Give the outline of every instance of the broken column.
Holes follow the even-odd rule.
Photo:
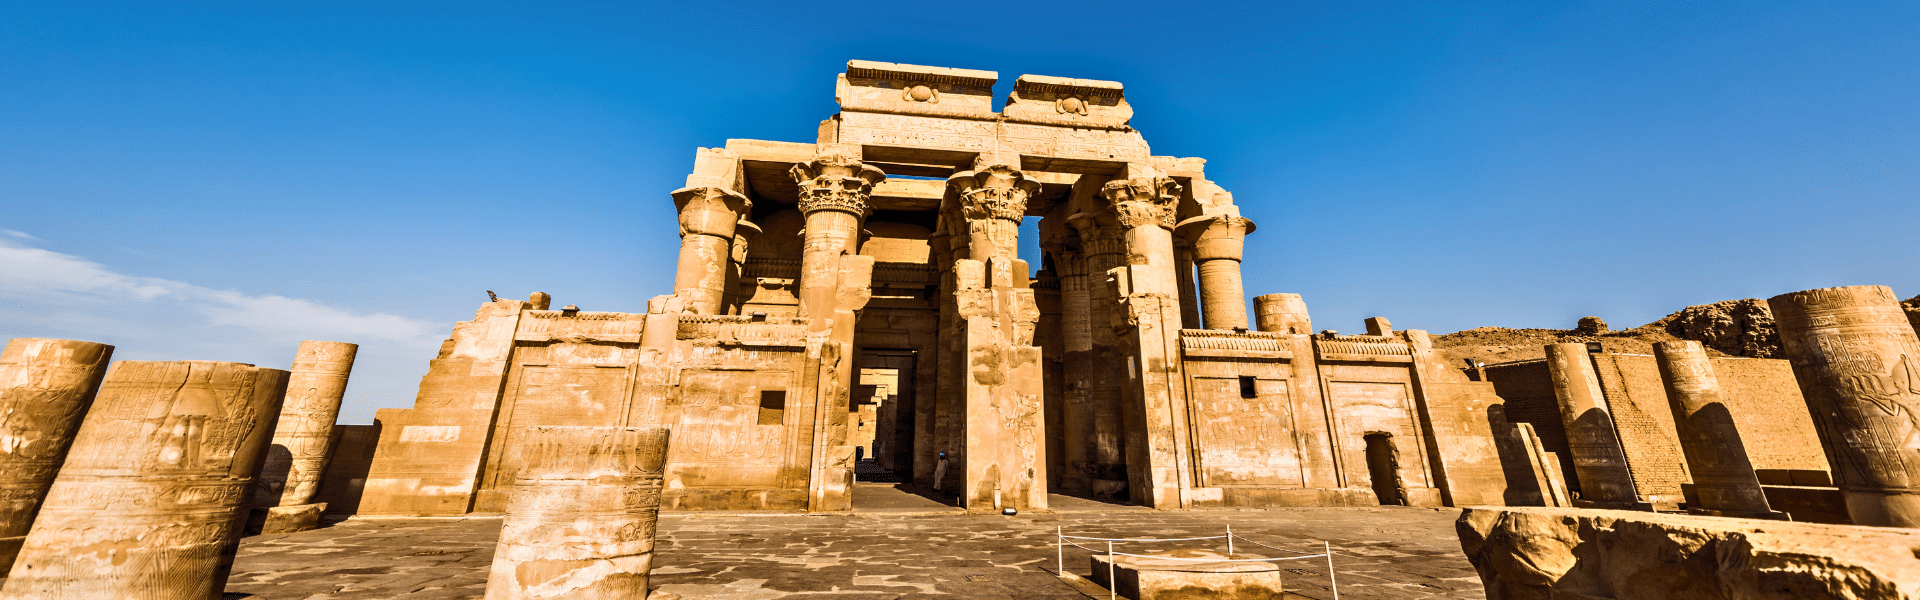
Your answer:
[[[821,346],[810,350],[802,381],[801,409],[813,411],[809,479],[809,511],[850,510],[853,473],[853,447],[848,442],[848,405],[855,368],[854,344],[855,314],[871,298],[872,257],[857,254],[862,221],[871,212],[867,202],[874,186],[884,180],[886,174],[851,157],[829,152],[810,162],[798,164],[789,172],[799,189],[798,208],[805,220],[798,298],[798,316],[807,319],[807,334]]]
[[[1255,230],[1252,221],[1235,215],[1221,214],[1196,217],[1183,221],[1178,229],[1190,239],[1199,273],[1199,294],[1202,301],[1202,319],[1206,329],[1227,330],[1247,328],[1246,300],[1240,265],[1242,259],[1245,235]]]
[[[1591,360],[1585,345],[1580,343],[1546,344],[1545,350],[1553,387],[1560,411],[1581,491],[1577,506],[1596,508],[1636,509],[1650,508],[1641,502]]]
[[[1046,507],[1046,476],[1041,444],[1043,432],[1041,350],[1032,341],[1039,314],[1033,291],[1028,288],[1028,266],[1017,258],[1019,227],[1030,197],[1040,191],[1041,183],[1006,165],[990,165],[975,171],[962,172],[949,177],[949,201],[956,204],[968,232],[968,258],[954,261],[956,315],[965,347],[960,356],[959,374],[964,392],[965,446],[960,504],[971,509],[1042,509]]]
[[[1699,506],[1689,506],[1689,513],[1752,518],[1784,518],[1782,514],[1770,509],[1731,414],[1723,402],[1721,389],[1709,358],[1698,341],[1682,340],[1655,343],[1654,350],[1673,414],[1677,432],[1699,501]]]
[[[526,444],[508,451],[522,453],[520,473],[508,504],[486,587],[486,600],[556,599],[584,600],[646,598],[668,443],[667,428],[540,426],[529,429]]]
[[[0,599],[217,598],[229,573],[240,533],[239,510],[243,510],[288,382],[288,372],[229,362],[191,361],[165,362],[121,361],[111,367],[7,579]]]
[[[357,350],[357,344],[325,341],[302,341],[299,346],[292,368],[286,396],[266,459],[255,486],[255,504],[248,530],[268,534],[301,531],[316,528],[327,505],[311,503],[329,459],[331,436]]]
[[[1776,321],[1784,353],[1793,368],[1854,524],[1920,528],[1920,425],[1920,342],[1891,289],[1883,286],[1854,286],[1810,290],[1780,295],[1767,300]]]
[[[1106,182],[1101,191],[1123,231],[1125,266],[1108,271],[1109,281],[1121,303],[1117,309],[1125,319],[1116,319],[1109,325],[1122,333],[1128,377],[1124,381],[1124,410],[1130,495],[1135,502],[1161,509],[1189,508],[1192,483],[1190,431],[1187,425],[1184,377],[1180,370],[1179,314],[1172,242],[1173,218],[1181,187],[1170,177],[1144,176]]]
[[[7,442],[0,445],[0,570],[10,567],[60,467],[107,370],[114,346],[73,340],[18,338],[9,341],[0,356],[0,439]]]
[[[679,213],[681,244],[674,286],[675,294],[686,299],[685,308],[694,314],[713,315],[721,313],[731,274],[731,246],[735,237],[738,219],[752,204],[746,197],[729,189],[717,187],[689,187],[674,191],[672,195]]]
[[[1311,322],[1307,309],[1300,294],[1279,293],[1254,297],[1254,305],[1259,331],[1300,334],[1313,334]]]

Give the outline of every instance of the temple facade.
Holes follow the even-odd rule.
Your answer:
[[[546,294],[490,302],[454,330],[423,380],[414,408],[380,410],[378,437],[357,509],[364,514],[457,514],[501,511],[524,460],[520,450],[533,427],[560,425],[663,426],[671,429],[663,508],[847,511],[857,454],[973,509],[1044,509],[1050,492],[1119,499],[1164,509],[1216,506],[1498,505],[1509,492],[1487,407],[1500,403],[1491,387],[1437,361],[1425,331],[1396,331],[1383,319],[1370,319],[1364,336],[1315,331],[1301,297],[1278,293],[1254,298],[1251,320],[1241,276],[1244,240],[1256,230],[1229,192],[1207,178],[1205,159],[1153,155],[1118,82],[1022,75],[999,112],[993,111],[994,72],[853,61],[836,82],[840,112],[821,122],[815,141],[736,140],[697,151],[686,186],[669,194],[679,216],[681,247],[672,294],[651,299],[644,314],[555,308]],[[1019,259],[1021,224],[1037,218],[1041,265]]]

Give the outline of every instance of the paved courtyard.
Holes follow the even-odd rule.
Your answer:
[[[827,594],[870,599],[934,596],[958,598],[1087,598],[1083,590],[1056,577],[1055,528],[1087,537],[1187,537],[1219,535],[1230,525],[1238,536],[1289,550],[1318,553],[1323,540],[1332,542],[1341,598],[1485,598],[1480,583],[1461,554],[1452,528],[1457,510],[1395,507],[1339,509],[1323,508],[1165,512],[1054,495],[1054,512],[1014,516],[972,515],[885,484],[859,484],[854,514],[666,513],[660,517],[653,586],[689,598],[757,600]],[[242,544],[225,599],[285,600],[371,598],[441,599],[481,598],[500,523],[498,518],[430,519],[354,518],[315,531],[247,538]],[[1287,563],[1286,588],[1304,598],[1329,599],[1324,559]],[[1066,553],[1067,571],[1088,576],[1088,553],[1069,546]],[[1157,545],[1161,547],[1206,547],[1211,541]],[[1281,554],[1241,543],[1237,550]],[[1156,547],[1133,543],[1134,552]]]

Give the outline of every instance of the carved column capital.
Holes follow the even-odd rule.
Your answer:
[[[1112,210],[1100,210],[1095,212],[1081,212],[1068,217],[1068,222],[1076,231],[1081,242],[1083,251],[1086,255],[1116,254],[1122,251],[1122,239],[1123,231]]]
[[[1149,225],[1158,225],[1169,230],[1173,229],[1175,212],[1182,187],[1170,177],[1140,177],[1107,182],[1101,189],[1101,196],[1111,204],[1121,226],[1128,229]]]
[[[994,165],[977,171],[961,172],[948,178],[949,187],[956,194],[963,217],[970,221],[990,218],[1018,222],[1024,217],[1029,199],[1041,190],[1041,182],[1007,165]]]
[[[868,200],[874,186],[885,180],[885,174],[879,169],[866,165],[858,160],[831,153],[809,162],[796,164],[789,172],[799,189],[798,209],[805,215],[820,210],[832,210],[850,213],[863,218],[870,212]]]
[[[680,234],[683,237],[690,233],[708,235],[731,239],[734,235],[735,225],[740,218],[752,205],[751,201],[743,195],[726,188],[716,187],[689,187],[673,191],[671,195],[678,211]]]

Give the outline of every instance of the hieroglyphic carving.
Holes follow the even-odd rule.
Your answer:
[[[1849,494],[1849,506],[1856,524],[1920,527],[1920,344],[1890,288],[1879,286],[1856,286],[1810,290],[1781,295],[1768,300],[1777,321],[1784,352],[1791,362],[1833,468],[1835,483]]]
[[[72,340],[19,338],[10,341],[0,356],[0,569],[9,568],[63,460],[106,372],[113,346]]]
[[[1293,436],[1293,416],[1286,380],[1258,379],[1254,382],[1254,397],[1246,397],[1237,378],[1195,377],[1190,412],[1195,426],[1196,446],[1203,487],[1254,486],[1297,486],[1301,483],[1297,442]]]
[[[243,505],[288,382],[288,372],[233,363],[193,362],[121,362],[113,365],[7,581],[0,598],[209,598],[224,586],[238,532],[234,521]]]
[[[663,428],[587,427],[540,427],[532,429],[526,443],[508,451],[520,453],[519,462],[527,466],[515,481],[516,490],[509,502],[488,580],[486,599],[495,600],[570,598],[618,598],[646,596],[660,496],[667,457],[668,431]]]
[[[859,113],[846,113],[841,116],[841,141],[845,143],[858,143],[872,145],[960,150],[977,152],[988,151],[995,147],[996,131],[994,122],[984,121]]]
[[[255,507],[305,505],[313,499],[327,461],[331,435],[357,351],[357,344],[337,342],[302,341],[296,354],[285,400],[274,433],[273,442],[255,487]]]

